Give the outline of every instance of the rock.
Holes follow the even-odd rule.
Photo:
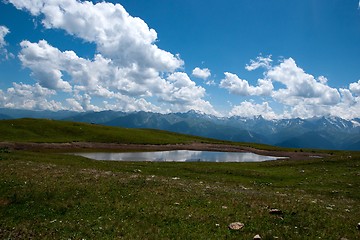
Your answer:
[[[229,225],[229,229],[234,230],[241,230],[244,226],[244,224],[240,222],[234,222]]]
[[[281,210],[277,209],[270,209],[269,213],[273,215],[282,215],[283,213]]]
[[[253,240],[261,240],[262,239],[260,235],[258,234],[254,236]]]
[[[357,225],[357,229],[360,230],[360,221]]]

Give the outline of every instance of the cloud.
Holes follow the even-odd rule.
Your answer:
[[[265,57],[259,56],[255,59],[257,60],[250,60],[250,64],[245,66],[245,69],[249,71],[252,71],[257,69],[260,68],[270,69],[271,68],[272,58],[271,60],[271,55],[267,56],[269,57]]]
[[[276,104],[282,106],[282,113],[277,115],[266,107],[267,105],[246,101],[240,105],[233,108],[231,114],[237,115],[242,114],[245,116],[260,114],[268,117],[281,118],[296,118],[294,117],[307,118],[317,116],[332,115],[350,119],[360,115],[360,81],[350,84],[348,89],[339,89],[333,88],[328,85],[328,79],[323,76],[316,77],[307,73],[297,65],[294,59],[290,58],[280,61],[278,65],[272,66],[270,57],[264,58],[259,56],[256,61],[251,60],[251,64],[246,66],[247,70],[253,70],[261,67],[265,69],[263,73],[264,79],[259,79],[257,86],[250,85],[248,81],[240,78],[234,74],[226,72],[225,77],[220,83],[220,87],[227,89],[230,93],[241,96],[262,96],[271,97]]]
[[[273,91],[272,96],[275,101],[284,105],[287,111],[283,116],[291,117],[310,118],[316,116],[324,116],[328,115],[351,119],[360,116],[360,98],[358,97],[360,93],[360,82],[350,84],[348,89],[338,89],[328,86],[328,79],[323,76],[315,77],[312,75],[307,73],[297,65],[294,59],[290,58],[284,60],[278,65],[272,68],[265,73],[266,78],[272,80],[270,81],[280,83],[284,86]]]
[[[2,107],[11,108],[33,109],[38,110],[51,110],[56,111],[64,109],[61,103],[57,102],[53,100],[48,101],[47,99],[48,97],[56,94],[56,92],[40,86],[39,84],[31,85],[20,83],[13,83],[13,87],[7,89],[7,91],[5,92],[0,91],[0,104]]]
[[[6,43],[5,39],[4,39],[7,34],[11,32],[9,30],[8,28],[4,26],[0,26],[0,49],[4,47],[7,43]]]
[[[293,59],[289,58],[280,63],[279,65],[272,68],[266,73],[266,77],[272,81],[282,83],[285,87],[273,92],[272,96],[278,101],[287,105],[295,106],[302,103],[314,105],[332,105],[337,104],[340,100],[340,95],[337,89],[329,87],[326,83],[327,82],[326,78],[322,76],[317,79],[313,76],[304,72],[304,70],[298,67]]]
[[[19,57],[24,67],[31,69],[33,78],[36,79],[39,85],[45,88],[58,91],[68,92],[72,92],[75,97],[66,99],[70,109],[80,111],[98,111],[111,105],[108,105],[101,108],[90,103],[93,95],[102,98],[114,101],[116,109],[124,111],[134,111],[138,110],[151,111],[187,111],[193,109],[213,114],[216,113],[209,102],[202,100],[205,95],[205,89],[195,84],[186,73],[180,72],[171,73],[166,79],[159,77],[158,72],[150,69],[146,72],[137,71],[136,66],[119,68],[111,59],[107,59],[98,53],[92,60],[82,58],[78,56],[72,51],[62,51],[50,45],[45,40],[41,40],[37,43],[32,43],[28,41],[24,41],[20,44],[22,48],[20,52]],[[152,104],[145,99],[147,97],[158,99],[162,104],[161,108]]]
[[[340,88],[339,91],[341,95],[341,102],[336,105],[332,106],[330,110],[330,114],[334,116],[338,116],[347,119],[359,118],[360,116],[360,79],[358,82],[350,83],[349,85],[349,89],[346,89]]]
[[[260,116],[260,115],[267,119],[273,119],[277,117],[277,116],[270,106],[268,102],[264,102],[260,104],[254,103],[249,101],[245,101],[240,104],[241,105],[234,106],[230,112],[229,116],[238,116],[247,117]]]
[[[215,86],[216,84],[214,80],[210,80],[208,79],[211,75],[211,71],[207,68],[201,69],[198,67],[197,67],[192,71],[192,75],[197,78],[203,79],[205,84],[211,86]]]
[[[80,112],[85,111],[83,106],[80,103],[80,102],[73,98],[67,98],[66,101],[68,103],[70,111],[71,110]]]
[[[227,89],[230,93],[243,96],[255,95],[260,96],[265,96],[270,95],[273,89],[273,85],[272,85],[271,81],[264,79],[259,79],[258,82],[258,86],[250,86],[247,80],[240,79],[236,74],[225,72],[225,78],[221,80],[220,85],[221,88],[223,88]]]
[[[352,83],[349,85],[349,88],[351,92],[359,96],[360,96],[360,79],[358,82]]]
[[[189,77],[186,73],[182,72],[175,72],[167,78],[168,82],[165,87],[164,92],[161,96],[161,101],[166,103],[170,103],[173,105],[171,110],[177,112],[182,112],[192,110],[197,110],[202,112],[207,113],[218,115],[218,113],[214,110],[212,106],[209,102],[202,99],[206,93],[204,88],[196,85]]]
[[[341,102],[336,105],[332,106],[330,110],[330,114],[334,116],[338,116],[347,119],[359,118],[360,114],[360,97],[358,96],[353,96],[353,95],[349,89],[339,89],[340,92],[342,97]]]
[[[16,8],[29,11],[34,16],[43,16],[42,24],[45,28],[52,29],[64,29],[67,33],[96,44],[98,52],[106,58],[112,59],[118,66],[129,67],[136,64],[138,69],[143,70],[151,68],[161,72],[174,71],[183,65],[183,61],[177,56],[158,48],[155,43],[157,39],[157,34],[154,29],[150,29],[146,23],[140,18],[130,16],[128,12],[119,4],[114,4],[105,2],[101,2],[94,4],[90,1],[62,0],[55,0],[51,1],[43,0],[9,0]]]
[[[211,72],[210,71],[208,68],[201,69],[198,67],[197,66],[194,70],[193,68],[192,75],[198,78],[206,80],[207,79],[211,76]]]
[[[5,36],[9,34],[10,32],[10,30],[6,27],[4,26],[0,26],[0,57],[2,57],[2,55],[5,59],[14,58],[14,56],[13,54],[8,52],[8,51],[5,47],[7,46],[7,42],[5,40]]]
[[[194,109],[208,113],[216,113],[211,104],[203,99],[206,95],[205,89],[199,86],[184,73],[177,71],[182,69],[184,63],[177,54],[173,54],[161,49],[156,46],[157,34],[155,30],[150,28],[142,19],[130,16],[120,4],[101,2],[95,4],[89,1],[63,0],[54,0],[50,1],[40,0],[9,0],[16,8],[30,12],[34,16],[42,18],[42,25],[48,29],[61,29],[74,36],[96,45],[97,53],[91,60],[80,57],[72,50],[62,51],[43,40],[32,42],[25,40],[20,43],[21,50],[18,56],[23,66],[31,70],[31,75],[39,86],[54,91],[58,94],[62,92],[69,95],[63,105],[70,109],[80,111],[109,109],[127,111],[139,111],[137,110],[164,112],[175,111],[182,111]],[[97,105],[93,104],[95,97],[97,100]],[[103,103],[98,105],[99,99]]]
[[[41,21],[41,26],[47,29],[58,29],[67,34],[96,45],[96,54],[89,58],[80,57],[72,48],[64,52],[44,39],[34,42],[25,40],[20,43],[21,49],[18,56],[23,66],[31,71],[31,77],[35,80],[32,85],[20,83],[0,92],[0,105],[4,106],[41,109],[70,109],[80,111],[110,109],[124,111],[135,111],[139,110],[161,112],[187,111],[192,109],[208,113],[217,114],[210,102],[206,100],[206,89],[198,85],[183,71],[184,63],[179,54],[174,54],[157,47],[157,32],[149,27],[142,19],[130,15],[122,5],[99,1],[95,3],[89,1],[67,0],[6,0],[17,8],[29,12],[34,18]],[[228,90],[232,94],[248,97],[248,100],[233,108],[230,114],[258,115],[262,112],[267,118],[283,116],[296,117],[308,117],[328,114],[348,117],[360,117],[360,80],[350,84],[348,89],[338,89],[329,87],[327,77],[311,75],[298,66],[293,58],[284,59],[275,64],[270,56],[259,56],[244,67],[250,72],[261,68],[263,72],[262,78],[255,84],[232,73],[226,72],[218,87]],[[7,58],[12,55],[7,52],[5,37],[11,32],[6,26],[0,26],[0,53]],[[214,80],[209,80],[211,73],[209,69],[196,67],[192,72],[193,77],[203,79],[206,84],[214,84]],[[276,116],[265,98],[279,106],[283,106],[283,112]],[[260,102],[251,101],[251,97],[262,97]],[[62,102],[56,102],[62,98],[66,99]]]
[[[19,59],[20,59],[24,67],[29,67],[32,71],[31,75],[37,80],[41,86],[49,89],[56,90],[71,91],[71,87],[70,84],[62,79],[63,75],[61,71],[64,70],[64,66],[66,59],[66,53],[64,54],[57,49],[49,45],[45,40],[42,40],[37,43],[32,43],[28,41],[22,41],[20,45],[22,49],[19,55]]]
[[[294,59],[289,58],[284,60],[278,65],[268,70],[265,74],[266,78],[274,82],[280,83],[284,86],[273,91],[272,96],[275,101],[284,105],[288,110],[287,115],[293,118],[297,117],[304,118],[308,118],[316,116],[320,116],[329,115],[334,113],[333,108],[341,103],[341,96],[338,90],[327,85],[328,80],[323,76],[316,78],[312,75],[305,72],[302,68],[298,67]]]

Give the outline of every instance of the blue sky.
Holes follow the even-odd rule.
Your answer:
[[[360,117],[360,12],[358,0],[231,0],[224,1],[160,0],[88,1],[64,0],[8,0],[0,2],[0,107],[42,110],[56,110],[95,111],[108,110],[123,111],[184,112],[192,109],[221,116],[239,115],[247,117],[262,115],[267,119],[324,116],[336,116],[349,119]]]

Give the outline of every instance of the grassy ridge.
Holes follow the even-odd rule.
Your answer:
[[[112,143],[137,144],[153,144],[157,145],[168,144],[184,144],[198,142],[204,143],[227,144],[237,145],[272,151],[299,151],[296,149],[282,148],[269,145],[253,143],[237,143],[182,134],[159,130],[149,129],[134,129],[117,127],[113,127],[91,124],[75,122],[43,119],[35,119],[23,118],[25,119],[4,120],[0,120],[0,141],[17,142],[28,142],[43,143],[50,142],[54,143],[77,142],[89,142]],[[334,151],[325,151],[329,153]]]
[[[216,142],[215,140],[180,134],[173,133],[159,130],[143,129],[130,129],[124,128],[103,126],[90,124],[64,121],[58,121],[42,119],[18,119],[14,120],[4,120],[0,121],[0,141],[23,142],[72,142],[76,141],[81,142],[92,142],[115,143],[140,144],[173,144],[197,142]]]

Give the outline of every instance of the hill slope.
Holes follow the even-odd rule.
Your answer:
[[[125,143],[128,144],[173,144],[199,142],[215,142],[215,140],[208,139],[158,130],[144,129],[131,129],[116,127],[103,126],[91,124],[74,122],[39,119],[17,119],[13,120],[0,120],[0,141],[19,142],[75,142],[73,141],[86,142]]]

